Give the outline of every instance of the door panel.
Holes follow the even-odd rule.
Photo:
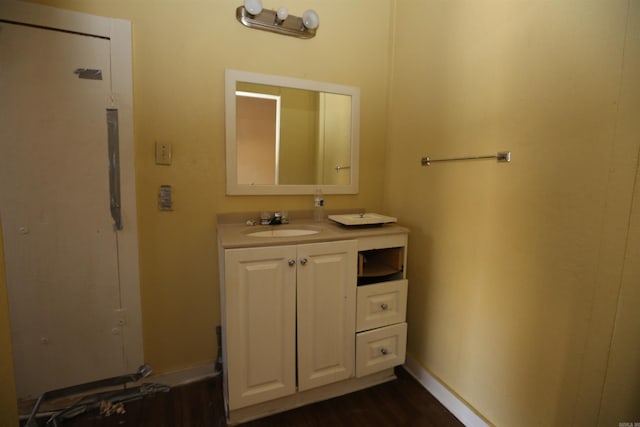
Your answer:
[[[117,251],[117,237],[109,209],[106,109],[111,92],[109,40],[10,24],[0,23],[0,205],[4,237],[7,281],[18,397],[39,395],[42,391],[124,373],[123,343],[113,312],[120,307]],[[74,72],[78,68],[102,69],[102,80],[79,79]]]
[[[301,391],[346,379],[354,375],[355,343],[355,318],[357,267],[357,246],[355,241],[341,241],[335,242],[311,244],[298,246],[298,255],[299,265],[297,271],[298,288],[297,301],[298,341],[298,387]]]
[[[225,251],[225,311],[226,354],[233,357],[226,357],[229,382],[229,409],[235,409],[293,394],[296,386],[296,357],[295,348],[296,336],[295,313],[296,279],[295,264],[289,264],[289,260],[295,260],[296,250],[294,246],[236,249]]]

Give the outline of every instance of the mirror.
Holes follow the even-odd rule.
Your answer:
[[[326,194],[356,194],[358,189],[359,104],[360,100],[359,88],[300,79],[231,70],[226,70],[226,157],[227,195],[242,195],[313,194],[318,187]]]

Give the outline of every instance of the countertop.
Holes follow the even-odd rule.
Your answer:
[[[291,219],[289,224],[275,225],[257,225],[253,226],[235,222],[218,222],[217,233],[219,245],[224,249],[279,245],[288,244],[298,244],[355,239],[366,237],[409,233],[408,229],[394,223],[374,226],[344,226],[327,219],[318,222],[312,219],[300,218],[302,219]],[[262,237],[247,236],[247,233],[272,229],[287,229],[319,229],[319,233],[300,236]]]

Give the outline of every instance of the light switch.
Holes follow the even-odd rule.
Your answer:
[[[171,165],[172,159],[172,145],[169,143],[165,143],[155,142],[155,160],[156,164],[161,165]]]

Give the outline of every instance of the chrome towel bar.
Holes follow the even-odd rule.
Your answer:
[[[495,159],[499,162],[510,162],[511,158],[511,154],[510,151],[503,151],[493,155],[487,155],[473,156],[452,158],[438,159],[432,159],[428,156],[421,159],[422,166],[430,166],[434,162],[443,162],[452,161],[467,160],[490,159]]]

